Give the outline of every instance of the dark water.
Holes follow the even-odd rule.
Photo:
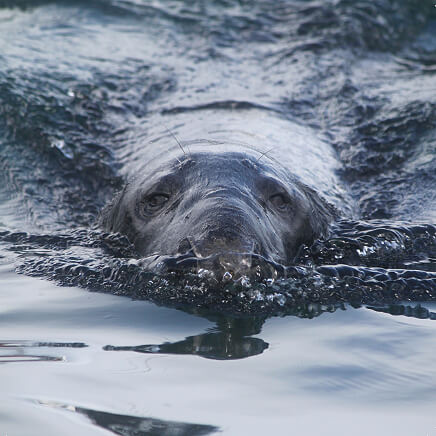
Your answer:
[[[8,434],[31,434],[36,427],[46,434],[209,434],[219,430],[227,434],[261,434],[274,430],[279,434],[341,434],[358,419],[365,422],[354,434],[387,434],[432,434],[436,425],[430,411],[435,402],[433,301],[436,297],[436,11],[431,1],[190,1],[91,0],[87,1],[0,1],[0,288],[2,296],[0,354],[2,386],[0,420]],[[176,133],[182,141],[201,132],[205,119],[222,120],[229,114],[269,125],[272,131],[283,128],[291,140],[297,126],[330,146],[331,154],[324,162],[313,161],[312,175],[320,191],[342,211],[341,219],[333,227],[330,237],[302,250],[295,266],[287,267],[276,280],[230,283],[223,287],[192,274],[156,276],[144,270],[125,237],[103,233],[94,225],[99,212],[137,167],[146,163],[142,145]]]

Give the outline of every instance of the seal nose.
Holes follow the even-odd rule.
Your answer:
[[[250,208],[245,205],[240,199],[228,198],[224,200],[220,198],[208,197],[203,204],[203,209],[201,214],[197,215],[193,222],[190,231],[194,231],[193,236],[188,239],[195,253],[199,257],[207,257],[213,254],[228,252],[250,252],[253,248],[255,238],[253,217]]]
[[[203,264],[206,268],[230,274],[229,278],[235,278],[248,274],[252,266],[252,254],[254,253],[256,244],[250,241],[243,241],[239,238],[232,239],[228,237],[212,235],[209,233],[207,239],[201,240],[194,240],[190,239],[190,244],[196,257],[200,259],[205,259]]]
[[[209,232],[205,238],[187,238],[190,246],[195,254],[199,258],[203,258],[218,254],[235,253],[252,253],[256,245],[250,238],[245,239],[239,235],[229,234],[225,234],[218,232]]]

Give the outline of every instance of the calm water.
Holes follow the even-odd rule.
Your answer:
[[[435,304],[436,294],[436,14],[432,1],[251,1],[152,1],[128,0],[47,1],[0,1],[0,435],[159,435],[254,434],[349,435],[436,435]],[[338,208],[343,216],[329,238],[301,251],[296,268],[290,268],[285,279],[243,286],[239,282],[214,291],[200,278],[192,275],[159,277],[142,270],[125,238],[102,233],[94,224],[99,211],[132,173],[147,162],[144,144],[155,144],[154,152],[173,139],[170,130],[185,142],[231,125],[235,132],[261,130],[266,144],[298,144],[292,155],[296,172]]]
[[[434,320],[413,317],[429,315],[425,310],[408,308],[409,315],[393,315],[368,309],[339,308],[311,319],[292,316],[259,320],[257,329],[230,319],[212,320],[145,302],[54,285],[40,280],[15,275],[11,264],[3,264],[1,270],[2,279],[1,340],[0,354],[1,370],[0,420],[2,434],[15,435],[89,435],[110,434],[129,435],[180,435],[212,434],[216,431],[231,435],[268,433],[318,435],[414,434],[431,435],[435,433],[436,371],[434,366],[436,329]],[[436,305],[428,303],[423,306],[436,312]],[[126,347],[117,352],[112,347]],[[244,359],[250,351],[256,354]]]

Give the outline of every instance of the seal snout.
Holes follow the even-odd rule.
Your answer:
[[[198,258],[204,258],[214,254],[219,254],[229,252],[250,253],[255,250],[259,250],[260,246],[255,228],[255,217],[249,206],[245,205],[238,205],[239,199],[229,198],[223,201],[215,201],[211,204],[210,200],[206,202],[197,204],[192,219],[187,222],[187,239],[191,248]]]
[[[256,238],[250,230],[249,220],[233,212],[230,217],[221,210],[221,214],[217,220],[217,213],[213,214],[215,219],[205,223],[204,217],[200,217],[196,223],[191,223],[191,236],[182,239],[178,245],[178,252],[181,256],[189,254],[198,261],[199,268],[213,271],[221,275],[227,273],[233,278],[237,278],[244,275],[250,275],[253,264],[253,255],[259,255],[261,251],[261,244]]]
[[[259,250],[259,244],[250,237],[239,234],[235,232],[222,229],[222,230],[217,229],[216,231],[207,232],[204,237],[188,237],[187,239],[192,250],[196,257],[201,258],[205,258],[211,256],[212,254],[235,253],[252,253]],[[181,245],[185,248],[187,247],[186,243]]]
[[[200,209],[204,211],[188,221],[189,234],[178,243],[178,255],[190,255],[196,258],[201,268],[223,273],[230,273],[233,278],[248,275],[252,267],[252,256],[261,252],[261,244],[254,230],[252,221],[248,214],[227,204],[218,208]]]

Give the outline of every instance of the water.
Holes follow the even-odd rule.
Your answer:
[[[436,81],[436,14],[431,1],[266,1],[138,1],[116,0],[19,2],[0,1],[0,324],[0,434],[17,435],[42,434],[230,434],[436,434],[434,357],[436,277]],[[295,265],[283,269],[277,280],[233,283],[218,287],[207,276],[173,273],[160,276],[144,271],[126,238],[102,233],[95,225],[97,214],[131,174],[174,143],[173,131],[185,145],[199,137],[231,134],[237,141],[246,139],[249,130],[251,143],[294,145],[292,153],[278,158],[294,160],[295,173],[335,205],[342,213],[329,238],[302,249]]]
[[[211,434],[218,430],[230,435],[296,432],[300,434],[382,434],[387,432],[400,435],[431,434],[434,430],[434,403],[436,380],[434,347],[435,327],[426,310],[435,311],[434,302],[416,310],[403,308],[404,314],[394,315],[365,308],[337,307],[321,314],[315,304],[305,315],[269,318],[231,319],[216,315],[214,320],[141,301],[65,287],[61,288],[47,282],[15,274],[9,264],[2,267],[1,364],[1,426],[3,432],[13,435],[40,434]],[[101,431],[112,428],[113,433]]]

